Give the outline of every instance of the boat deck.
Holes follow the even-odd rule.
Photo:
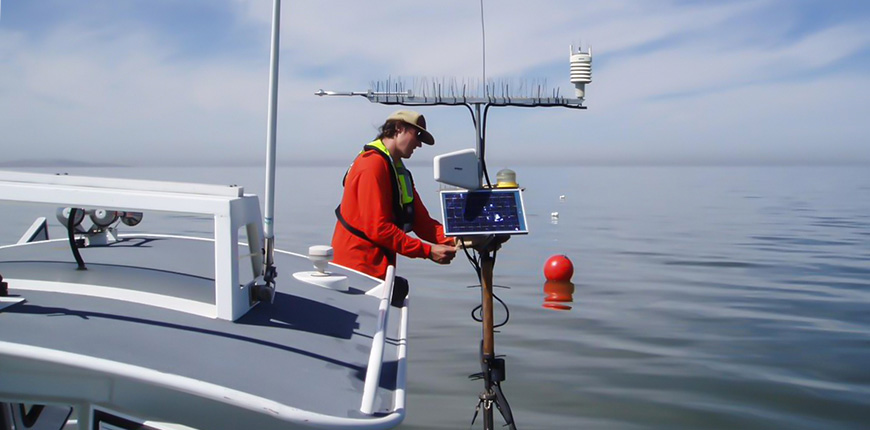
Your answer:
[[[342,292],[294,280],[293,272],[313,270],[310,262],[302,256],[276,251],[277,289],[274,304],[260,303],[235,322],[212,318],[207,312],[214,303],[214,241],[187,238],[131,236],[111,245],[80,249],[88,270],[78,271],[66,241],[47,241],[0,248],[0,273],[9,285],[10,296],[19,296],[26,301],[0,309],[0,342],[55,351],[74,357],[88,357],[126,369],[146,369],[161,374],[160,382],[138,381],[139,385],[174,385],[166,391],[156,390],[154,395],[137,395],[137,390],[124,391],[122,385],[102,393],[105,403],[141,416],[143,411],[151,411],[151,419],[210,429],[218,421],[223,427],[250,428],[251,422],[231,424],[235,416],[215,406],[215,415],[188,421],[190,416],[158,393],[204,390],[190,394],[220,403],[220,397],[246,397],[243,408],[260,407],[274,409],[275,415],[296,411],[350,419],[371,417],[359,412],[372,342],[377,326],[379,298],[364,293],[380,284],[375,280],[331,265],[330,270],[348,276],[348,289]],[[394,412],[397,388],[400,309],[391,308],[383,367],[375,402],[375,416]],[[85,388],[59,382],[56,398],[82,399],[88,397]],[[28,368],[16,372],[6,366],[5,373],[27,378]],[[4,384],[0,380],[0,397],[4,397]]]

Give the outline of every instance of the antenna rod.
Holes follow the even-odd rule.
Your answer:
[[[486,87],[486,42],[485,35],[484,12],[484,4],[483,0],[480,0],[481,19],[482,41],[482,74],[484,86]],[[488,95],[488,92],[483,95]]]
[[[265,248],[265,261],[264,274],[268,272],[274,261],[273,255],[274,245],[274,229],[273,222],[275,193],[274,189],[275,183],[275,168],[277,113],[278,88],[280,15],[280,0],[274,0],[273,5],[269,86],[270,94],[268,110],[266,170],[264,228]]]

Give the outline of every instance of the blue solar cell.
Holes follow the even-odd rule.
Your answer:
[[[521,189],[493,189],[489,190],[467,191],[463,190],[441,191],[442,217],[446,235],[450,236],[484,234],[528,234],[521,192]]]

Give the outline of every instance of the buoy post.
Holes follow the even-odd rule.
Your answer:
[[[490,252],[485,252],[480,255],[481,263],[481,297],[482,323],[482,343],[481,366],[483,373],[485,390],[480,394],[480,400],[484,406],[483,415],[484,429],[494,429],[494,416],[492,404],[497,398],[492,390],[493,378],[491,369],[494,356],[494,327],[493,304],[493,286],[492,282],[494,265],[494,259]]]
[[[494,313],[493,276],[495,260],[494,253],[511,236],[505,235],[491,235],[476,242],[472,245],[478,252],[480,256],[481,306],[482,333],[480,362],[484,381],[484,390],[479,397],[479,407],[482,406],[483,421],[485,430],[495,430],[494,410],[498,408],[506,422],[506,426],[512,430],[516,429],[510,408],[499,384],[506,379],[505,360],[501,358],[496,358],[494,342]]]
[[[481,292],[482,308],[483,330],[483,355],[482,360],[485,362],[494,358],[494,328],[493,305],[493,277],[494,259],[490,252],[481,253]]]

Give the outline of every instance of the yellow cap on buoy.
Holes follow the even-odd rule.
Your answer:
[[[516,181],[516,174],[513,170],[509,169],[503,169],[498,171],[496,175],[497,185],[496,183],[496,188],[518,188],[518,185]]]

